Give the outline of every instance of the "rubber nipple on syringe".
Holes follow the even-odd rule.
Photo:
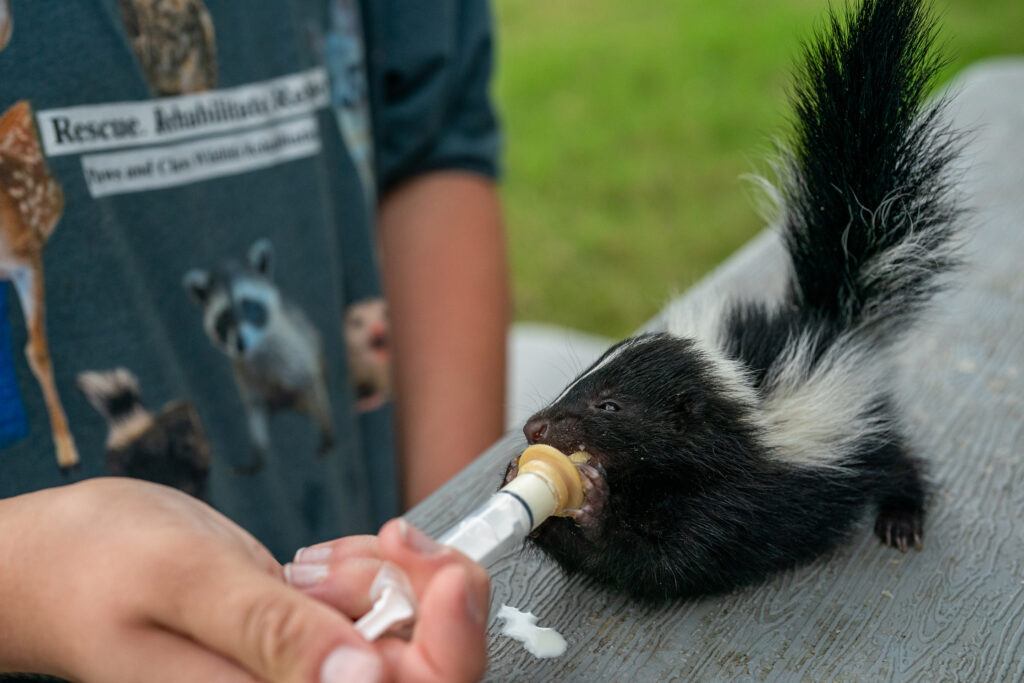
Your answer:
[[[584,494],[582,479],[573,459],[586,461],[587,455],[581,452],[568,456],[552,446],[541,444],[535,444],[526,448],[517,461],[518,471],[517,476],[504,490],[510,487],[521,477],[527,474],[535,474],[547,484],[553,498],[553,508],[544,516],[564,516],[567,511],[579,508],[583,504]],[[544,519],[537,519],[538,524]]]

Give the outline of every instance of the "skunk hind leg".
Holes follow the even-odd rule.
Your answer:
[[[874,531],[884,544],[905,552],[911,547],[920,550],[923,545],[923,531],[926,497],[926,488],[920,462],[906,451],[902,445],[897,443],[888,445],[888,468],[883,486],[885,491],[880,499]]]

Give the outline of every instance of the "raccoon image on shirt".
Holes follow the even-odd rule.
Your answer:
[[[217,83],[216,39],[213,22],[203,0],[120,0],[122,19],[131,44],[149,85],[158,95],[167,96],[198,92],[215,88]]]
[[[209,443],[197,412],[191,404],[180,400],[167,403],[156,413],[149,412],[143,404],[138,378],[124,367],[111,370],[82,372],[77,375],[77,385],[89,402],[108,422],[108,434],[106,442],[107,472],[112,475],[133,477],[176,488],[200,499],[205,498],[207,481],[211,460]]]
[[[334,433],[320,335],[302,311],[283,297],[272,279],[273,248],[269,240],[258,240],[250,249],[245,264],[229,260],[213,271],[194,269],[185,275],[183,284],[203,310],[203,327],[212,344],[226,355],[231,362],[239,392],[248,414],[248,428],[255,452],[255,460],[247,470],[259,470],[270,447],[269,416],[276,411],[289,410],[309,415],[320,429],[320,454],[325,454],[334,444]]]

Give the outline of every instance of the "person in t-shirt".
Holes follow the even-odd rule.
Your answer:
[[[0,671],[29,670],[87,680],[373,680],[372,672],[405,680],[470,680],[482,670],[487,581],[481,569],[398,520],[375,536],[362,536],[431,492],[502,432],[507,301],[502,231],[495,189],[499,135],[488,92],[492,44],[488,6],[479,0],[421,3],[345,0],[281,0],[249,4],[220,0],[71,0],[57,4],[0,0],[0,558]],[[422,604],[413,640],[365,644],[350,625],[365,610],[370,576],[385,560],[406,570]]]

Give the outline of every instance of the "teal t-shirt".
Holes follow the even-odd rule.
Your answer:
[[[133,476],[164,483],[199,496],[250,530],[280,558],[315,540],[371,530],[398,511],[389,374],[388,322],[374,255],[373,210],[378,196],[417,173],[448,168],[494,175],[499,138],[487,91],[491,62],[490,19],[483,1],[286,0],[241,3],[233,0],[0,0],[0,448],[0,498],[101,475]]]

